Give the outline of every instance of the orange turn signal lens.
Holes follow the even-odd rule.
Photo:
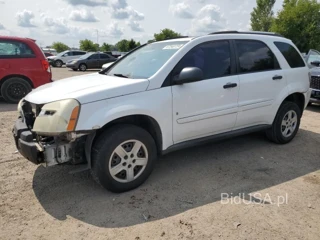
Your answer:
[[[71,114],[67,128],[67,131],[74,131],[76,126],[79,113],[79,111],[80,107],[78,106],[76,106],[73,110]]]

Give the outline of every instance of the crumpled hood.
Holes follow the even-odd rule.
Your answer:
[[[78,100],[82,104],[120,96],[144,91],[148,88],[149,80],[145,79],[132,79],[109,76],[97,73],[79,76],[78,76],[60,80],[46,84],[35,89],[26,96],[24,100],[37,104],[45,104],[51,102],[72,98]]]

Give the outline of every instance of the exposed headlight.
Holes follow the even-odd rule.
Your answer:
[[[79,115],[80,111],[80,105],[78,101],[74,99],[68,99],[46,104],[43,106],[39,115],[36,119],[32,130],[38,133],[51,134],[57,134],[65,132],[71,132],[75,130]]]

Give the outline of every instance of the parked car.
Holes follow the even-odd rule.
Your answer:
[[[77,59],[82,56],[86,54],[88,52],[77,50],[68,50],[63,52],[62,52],[56,55],[57,56],[48,57],[48,59],[51,65],[55,67],[61,67],[67,63],[68,61],[72,60]]]
[[[0,36],[0,92],[5,101],[12,103],[17,103],[33,89],[31,88],[36,88],[47,83],[51,82],[51,71],[50,66],[43,53],[34,40],[26,38],[8,37]]]
[[[311,77],[310,87],[312,90],[311,94],[310,103],[311,104],[315,103],[320,104],[320,52],[316,50],[312,49],[311,49],[307,55],[305,57],[306,61],[311,69],[310,71]]]
[[[54,56],[58,54],[56,50],[51,48],[42,48],[42,51],[45,53],[51,53],[53,57]]]
[[[69,61],[66,65],[67,67],[72,69],[75,71],[79,70],[78,69],[82,71],[86,71],[88,69],[97,69],[101,68],[103,64],[111,62],[115,62],[117,59],[107,54],[96,52],[98,53],[93,52],[89,52],[78,59],[76,59]]]
[[[301,117],[310,97],[309,84],[309,69],[293,42],[277,34],[254,32],[232,32],[215,33],[195,38],[186,37],[145,44],[126,55],[106,70],[91,74],[74,77],[53,83],[31,92],[19,103],[18,110],[20,117],[15,123],[13,133],[17,148],[24,157],[35,164],[43,163],[49,166],[66,163],[73,164],[84,164],[80,170],[90,170],[103,187],[114,192],[128,191],[141,185],[151,173],[158,155],[165,154],[176,150],[219,139],[265,130],[268,138],[278,144],[287,144],[297,135]],[[36,110],[32,111],[31,105],[35,105]]]
[[[107,63],[102,66],[102,70],[104,70],[113,64],[115,62],[109,62],[111,63]]]
[[[44,55],[47,57],[55,56],[51,53],[45,52],[44,52]]]

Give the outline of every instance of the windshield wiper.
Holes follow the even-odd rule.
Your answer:
[[[129,77],[122,74],[112,74],[115,76],[125,78],[129,78]]]

